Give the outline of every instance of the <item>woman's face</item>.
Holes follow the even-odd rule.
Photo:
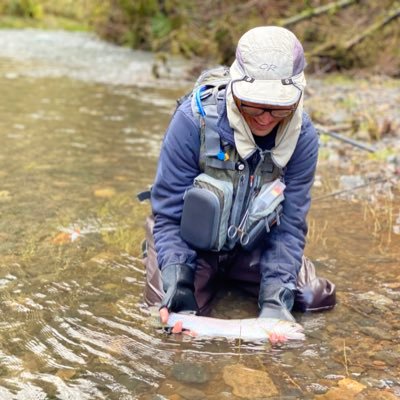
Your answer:
[[[291,115],[296,110],[297,104],[289,106],[277,106],[261,104],[244,101],[242,101],[235,97],[235,101],[238,108],[249,127],[252,133],[256,136],[266,136],[285,118]]]

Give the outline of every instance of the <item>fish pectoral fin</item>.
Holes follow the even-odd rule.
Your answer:
[[[274,331],[270,331],[269,333],[268,331],[268,338],[271,344],[271,345],[275,345],[280,344],[287,342],[288,339],[287,338],[284,334],[275,332]]]
[[[182,333],[183,329],[183,322],[181,321],[177,321],[174,325],[171,331],[171,333]]]

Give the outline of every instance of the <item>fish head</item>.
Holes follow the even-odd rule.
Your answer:
[[[289,321],[271,318],[257,318],[257,325],[265,331],[268,338],[272,344],[283,343],[289,340],[305,340],[304,329],[299,323]]]

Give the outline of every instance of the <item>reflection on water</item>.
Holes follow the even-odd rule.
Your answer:
[[[330,198],[315,202],[310,217],[310,231],[307,254],[315,260],[320,273],[336,282],[338,289],[338,306],[331,313],[296,315],[308,334],[306,342],[271,348],[268,344],[215,341],[198,341],[185,337],[166,336],[150,324],[149,312],[142,305],[144,278],[140,254],[144,218],[150,206],[137,203],[134,194],[151,184],[164,129],[179,91],[100,84],[97,80],[75,80],[68,76],[35,76],[22,72],[27,68],[14,53],[0,60],[0,141],[0,399],[202,399],[234,399],[242,396],[241,387],[250,399],[262,390],[264,398],[311,398],[327,391],[338,398],[351,398],[360,390],[359,398],[400,397],[400,317],[399,237],[396,231],[400,210],[395,188],[393,200],[370,204],[362,198],[350,199]],[[254,302],[237,293],[229,292],[216,308],[215,314],[222,317],[255,315]],[[316,196],[340,188],[339,171],[331,171],[320,165],[321,187],[315,190]],[[41,61],[49,70],[58,60],[44,57]],[[71,57],[77,50],[70,36]],[[22,39],[8,32],[8,41]],[[109,58],[113,57],[112,49],[104,48]],[[63,67],[69,58],[67,52],[62,60]],[[250,379],[260,377],[258,384]]]

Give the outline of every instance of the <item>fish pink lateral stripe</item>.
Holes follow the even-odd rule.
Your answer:
[[[173,328],[178,321],[182,326],[182,328],[191,332],[197,337],[219,337],[231,339],[238,339],[259,341],[264,340],[269,340],[273,343],[277,337],[281,339],[278,341],[297,340],[304,340],[305,338],[303,327],[297,323],[277,319],[267,318],[231,319],[224,319],[205,317],[188,314],[184,314],[170,313],[167,325]]]

